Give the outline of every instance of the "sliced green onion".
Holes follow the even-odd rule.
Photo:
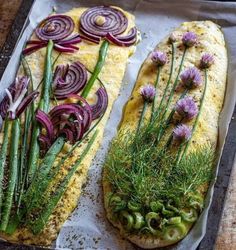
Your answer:
[[[129,200],[128,205],[129,210],[136,212],[140,211],[141,207],[141,205],[135,202],[131,201],[130,202]]]
[[[182,209],[180,213],[181,217],[184,221],[189,222],[191,223],[196,221],[198,217],[198,215],[197,211],[193,208],[184,208],[186,209]]]
[[[126,211],[122,211],[120,214],[120,219],[121,223],[127,231],[130,231],[132,228],[134,224],[134,220],[133,216]]]
[[[137,212],[135,212],[133,213],[134,219],[134,223],[133,228],[136,229],[141,229],[144,225],[145,223],[144,218],[141,213]]]
[[[116,212],[120,211],[126,208],[126,202],[123,200],[122,200],[120,196],[116,195],[112,196],[109,202],[109,204],[112,208],[113,211]]]
[[[164,206],[160,201],[152,201],[154,202],[150,202],[150,207],[153,212],[158,212],[163,211],[161,210],[165,207]]]
[[[186,235],[187,231],[187,230],[184,224],[182,223],[178,223],[180,224],[171,225],[164,228],[164,233],[163,237],[166,241],[171,242],[175,242],[181,239]]]
[[[173,217],[168,220],[168,224],[171,224],[172,225],[181,223],[181,217],[179,216],[175,217]]]
[[[169,218],[174,216],[175,214],[175,212],[170,210],[168,210],[164,208],[162,209],[162,213],[165,217]]]
[[[189,199],[189,203],[190,207],[192,207],[197,210],[200,211],[202,211],[204,205],[204,201],[202,197],[198,194],[194,195],[191,195]]]
[[[161,222],[161,219],[158,213],[152,212],[150,212],[146,214],[145,218],[149,231],[154,235],[160,235],[161,233],[161,231],[159,230]]]

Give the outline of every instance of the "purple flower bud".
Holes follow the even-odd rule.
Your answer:
[[[197,41],[197,35],[193,32],[187,32],[183,34],[182,40],[183,44],[187,47],[191,47],[195,45]]]
[[[183,124],[179,125],[173,130],[173,139],[175,143],[182,143],[188,141],[191,137],[191,130],[187,125]]]
[[[167,59],[166,53],[159,51],[153,51],[151,55],[151,58],[153,62],[157,64],[157,66],[162,66],[166,63]]]
[[[198,108],[192,97],[188,97],[187,95],[187,97],[180,99],[176,104],[175,109],[176,111],[181,117],[186,119],[189,120],[193,119],[197,114],[198,112]]]
[[[209,68],[214,62],[214,58],[211,54],[207,53],[206,53],[204,54],[203,54],[201,59],[200,62],[200,66],[202,69]]]
[[[172,34],[170,35],[168,41],[170,42],[168,43],[172,43],[176,42],[177,39],[174,33],[170,33]]]
[[[190,89],[195,88],[201,85],[202,83],[202,78],[199,70],[195,67],[191,67],[187,69],[180,75],[180,78],[182,82],[182,83],[186,88]]]
[[[151,102],[153,101],[156,93],[156,91],[153,85],[149,84],[146,85],[140,88],[140,93],[144,100],[144,101]]]

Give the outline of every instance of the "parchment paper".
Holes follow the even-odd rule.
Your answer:
[[[57,12],[64,12],[74,7],[87,6],[92,6],[104,4],[117,5],[133,13],[136,17],[136,24],[142,34],[143,41],[138,45],[136,53],[132,57],[129,62],[123,82],[121,94],[115,103],[109,120],[106,126],[102,144],[90,169],[88,181],[85,187],[77,208],[63,226],[57,239],[54,245],[57,249],[131,249],[138,249],[127,241],[122,239],[118,231],[110,225],[106,219],[103,204],[103,198],[101,186],[101,170],[105,155],[108,149],[109,143],[116,133],[116,129],[122,114],[122,108],[127,100],[131,92],[137,76],[139,68],[148,54],[162,38],[169,34],[173,29],[185,21],[202,20],[210,19],[214,21],[223,27],[228,49],[229,62],[228,77],[228,82],[224,107],[220,116],[219,143],[219,155],[221,154],[228,127],[234,108],[236,96],[236,3],[227,3],[204,1],[182,1],[160,0],[121,0],[117,1],[95,0],[83,0],[79,1],[73,0],[36,0],[23,31],[0,83],[0,96],[3,91],[13,80],[18,66],[20,53],[25,42],[30,36],[37,23],[47,16],[51,11],[53,6],[57,6]],[[185,250],[196,249],[204,235],[206,230],[206,225],[209,206],[211,202],[213,190],[214,180],[213,180],[206,199],[205,208],[199,219],[185,239],[171,249]],[[215,171],[215,177],[217,174],[217,167]]]

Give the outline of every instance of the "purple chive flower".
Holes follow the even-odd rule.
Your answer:
[[[176,111],[181,117],[186,119],[189,120],[193,119],[197,114],[198,112],[198,108],[195,102],[192,97],[188,97],[187,95],[187,97],[180,99],[176,104],[175,109]]]
[[[153,101],[156,93],[156,91],[153,85],[149,84],[146,85],[140,88],[140,93],[144,100],[144,101],[151,102]]]
[[[186,88],[190,89],[195,88],[201,85],[202,83],[202,78],[199,70],[195,67],[190,67],[184,71],[180,76],[182,83]]]
[[[197,35],[193,32],[187,32],[183,34],[182,40],[183,44],[187,47],[191,47],[195,45],[197,41]]]
[[[207,53],[206,53],[202,55],[200,62],[200,66],[202,69],[209,68],[214,62],[214,58],[211,54]]]
[[[162,66],[166,63],[167,59],[166,53],[159,51],[153,51],[151,55],[151,58],[153,62],[157,64],[157,66]]]
[[[191,137],[191,130],[187,125],[183,124],[179,125],[173,130],[173,139],[175,143],[182,143],[188,141]]]

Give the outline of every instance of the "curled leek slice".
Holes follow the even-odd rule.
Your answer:
[[[133,215],[134,219],[134,223],[133,228],[136,229],[141,229],[144,225],[145,223],[144,218],[141,213],[137,212],[134,212]]]
[[[153,212],[157,212],[162,211],[162,210],[164,207],[164,205],[159,201],[154,201],[150,202],[150,207]]]
[[[167,241],[171,242],[175,242],[181,239],[186,235],[187,231],[187,230],[184,224],[182,223],[178,223],[180,224],[170,225],[164,228],[164,233],[163,238]]]
[[[109,203],[115,213],[116,212],[123,210],[126,206],[126,202],[125,201],[121,199],[121,197],[117,195],[113,195],[110,199]]]
[[[120,214],[120,221],[121,223],[127,231],[129,231],[133,228],[134,224],[134,220],[133,216],[126,211],[122,211]]]
[[[170,203],[172,203],[172,201],[168,201],[167,206],[166,204],[166,208],[170,210],[175,212],[175,213],[179,214],[179,210],[174,206]]]
[[[192,223],[193,222],[197,220],[198,216],[198,215],[197,211],[193,208],[184,208],[186,209],[182,209],[180,213],[181,217],[184,221]]]
[[[159,230],[161,222],[161,219],[158,213],[152,212],[150,212],[146,214],[145,218],[149,231],[154,235],[160,235],[161,233],[161,231]]]
[[[173,217],[175,214],[175,212],[170,210],[168,210],[163,207],[162,212],[163,215],[168,218]]]
[[[204,205],[204,201],[202,197],[198,194],[194,195],[190,195],[192,196],[189,198],[189,203],[190,207],[192,207],[197,210],[200,211],[202,211]]]
[[[131,201],[129,201],[127,207],[128,205],[128,208],[132,211],[136,212],[140,211],[141,207],[141,205],[135,202]]]
[[[181,217],[179,216],[175,217],[173,217],[168,220],[168,224],[174,225],[177,224],[181,223]]]

